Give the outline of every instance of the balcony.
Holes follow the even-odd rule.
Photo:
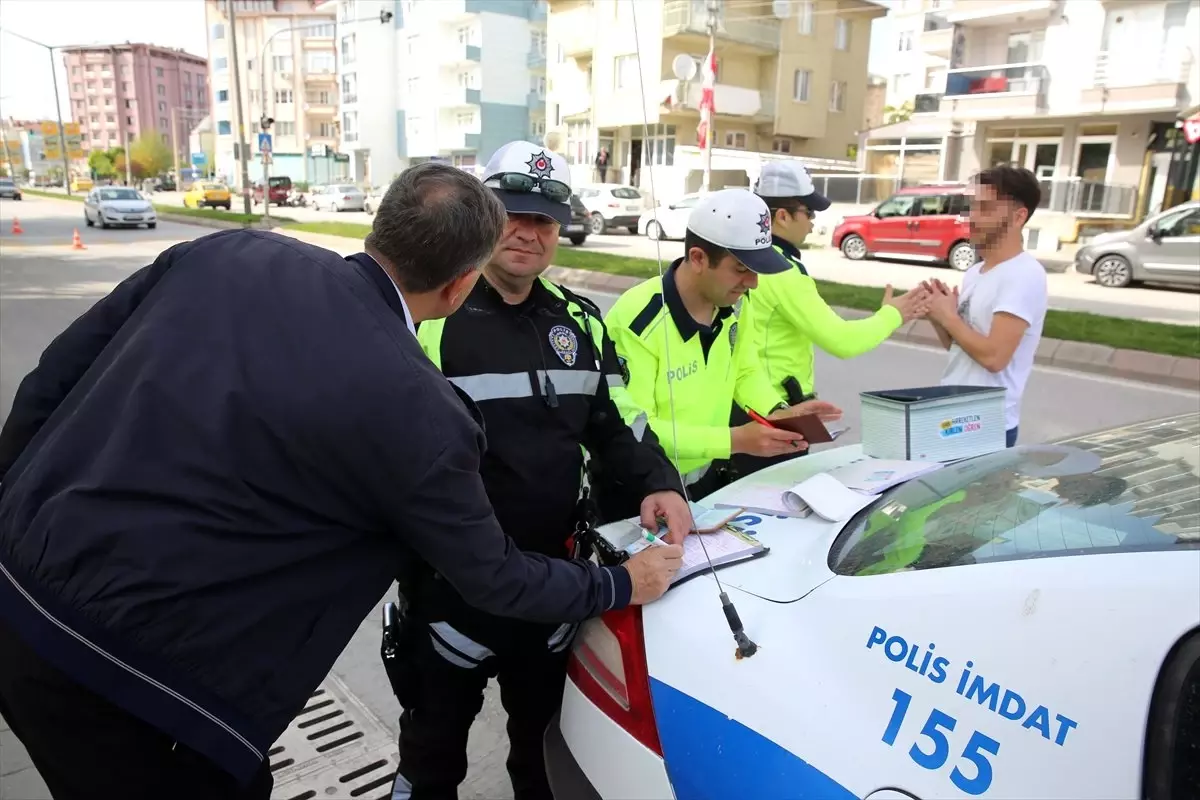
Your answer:
[[[1045,65],[1034,63],[1021,63],[991,66],[958,68],[947,72],[945,90],[939,104],[941,115],[969,119],[991,119],[1036,114],[1045,111],[1049,74]]]
[[[913,114],[933,114],[939,111],[942,98],[942,94],[938,93],[924,93],[915,95],[913,107]]]
[[[530,91],[527,95],[527,106],[531,111],[540,110],[544,112],[546,107],[546,96],[536,91]]]
[[[740,117],[745,118],[762,117],[770,119],[774,118],[774,103],[772,99],[770,104],[764,103],[763,94],[757,90],[718,82],[714,87],[714,101],[717,117]],[[703,88],[700,81],[696,80],[686,82],[675,79],[666,79],[661,82],[659,94],[661,103],[665,112],[672,113],[692,111],[698,113]]]
[[[439,125],[437,136],[437,149],[440,154],[451,154],[478,150],[480,144],[480,135],[477,129],[451,124],[444,126]]]
[[[752,54],[765,55],[778,53],[780,45],[780,21],[769,17],[769,3],[760,8],[755,6],[742,8],[743,16],[732,15],[728,8],[718,15],[716,38],[722,43]],[[701,52],[707,51],[708,36],[706,3],[695,0],[666,0],[663,6],[663,38],[679,37],[687,41],[681,43],[686,48]]]
[[[311,116],[318,117],[331,117],[336,115],[337,109],[335,105],[323,103],[304,103],[304,109],[305,113]]]
[[[1057,0],[969,0],[969,2],[958,3],[951,9],[943,13],[947,23],[969,26],[991,27],[1019,22],[1024,25],[1048,20],[1058,5]]]
[[[328,50],[333,48],[334,44],[334,40],[332,36],[313,36],[303,36],[301,40],[302,47],[307,50]]]
[[[454,66],[478,63],[481,59],[481,47],[463,43],[454,40],[445,44],[442,49],[444,53],[443,66]]]
[[[1104,183],[1074,178],[1063,180],[1039,180],[1042,193],[1039,208],[1053,212],[1078,216],[1119,217],[1132,217],[1136,210],[1138,191],[1136,186]]]
[[[335,72],[331,70],[316,70],[312,71],[306,71],[304,75],[304,80],[309,83],[326,84],[331,83],[336,84],[337,80],[337,76]]]
[[[1188,96],[1187,83],[1193,60],[1191,51],[1185,48],[1162,51],[1155,53],[1103,51],[1096,56],[1090,85],[1081,90],[1080,104],[1085,110],[1167,111],[1182,108],[1196,101]]]
[[[561,14],[562,20],[556,23],[559,42],[564,56],[575,59],[586,59],[591,57],[596,36],[596,25],[592,9],[580,7]]]
[[[925,53],[946,58],[950,57],[953,45],[953,25],[940,15],[931,13],[925,15],[923,30],[919,36],[919,47]]]
[[[459,86],[443,87],[438,94],[438,106],[445,108],[468,108],[480,105],[481,93],[479,89],[470,88]]]
[[[530,50],[527,57],[527,68],[537,70],[545,70],[547,58],[545,51],[540,51],[535,48]]]

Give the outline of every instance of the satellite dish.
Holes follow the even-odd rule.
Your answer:
[[[686,54],[679,54],[673,59],[672,66],[673,73],[678,80],[685,81],[690,81],[695,77],[697,70],[697,65],[695,59]]]
[[[772,12],[775,17],[782,20],[789,18],[790,14],[791,6],[790,0],[773,0],[772,5]]]

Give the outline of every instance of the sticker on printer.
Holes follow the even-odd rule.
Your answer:
[[[940,424],[940,437],[945,438],[950,438],[964,434],[982,431],[982,423],[979,415],[964,415],[944,420]]]

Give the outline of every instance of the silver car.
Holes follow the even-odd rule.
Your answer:
[[[1152,216],[1131,230],[1101,234],[1077,251],[1075,259],[1076,272],[1093,275],[1100,285],[1113,288],[1125,287],[1136,281],[1147,281],[1194,285],[1200,285],[1200,202],[1192,200]]]
[[[362,191],[352,184],[335,184],[323,187],[323,191],[313,197],[312,202],[314,210],[345,211],[364,211],[366,196]]]
[[[101,228],[124,226],[137,227],[144,224],[152,230],[156,227],[157,219],[154,207],[144,196],[135,189],[123,187],[102,186],[92,189],[87,195],[84,201],[85,223],[90,227],[99,224]]]

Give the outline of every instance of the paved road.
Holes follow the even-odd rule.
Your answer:
[[[1051,308],[1064,310],[1083,311],[1114,317],[1193,325],[1200,325],[1200,291],[1190,288],[1160,287],[1136,287],[1109,289],[1097,285],[1091,277],[1082,275],[1071,269],[1064,273],[1053,273],[1048,276]],[[947,268],[933,267],[917,262],[875,261],[850,262],[835,250],[827,247],[808,251],[804,260],[811,273],[817,278],[851,284],[881,287],[891,284],[899,289],[908,289],[929,278],[938,278],[955,284],[960,276]],[[682,254],[682,242],[653,242],[645,237],[621,233],[588,237],[583,249],[649,259],[661,257],[668,264]],[[372,218],[363,212],[316,212],[309,208],[277,208],[271,212],[303,221],[334,221],[370,224]],[[163,192],[152,195],[156,203],[182,204],[182,193]],[[235,198],[234,211],[240,211],[239,198]]]
[[[80,218],[78,207],[66,203],[28,200],[21,204],[0,202],[0,385],[0,421],[7,416],[18,381],[34,366],[41,351],[52,338],[121,279],[152,260],[157,253],[174,242],[210,233],[209,228],[161,223],[158,230],[87,232],[85,252],[69,250],[70,235]],[[1196,393],[1038,367],[1033,376],[1023,415],[1022,442],[1040,441],[1118,424],[1196,409],[1199,398]],[[848,442],[858,441],[857,392],[872,388],[923,385],[937,381],[945,358],[944,353],[912,345],[886,344],[877,351],[847,363],[818,355],[819,384],[823,396],[842,405],[853,428],[846,436]],[[398,710],[378,662],[378,608],[364,622],[333,668],[337,676],[395,733]],[[470,740],[471,772],[460,796],[480,800],[512,797],[503,763],[508,750],[504,741],[504,717],[493,686]],[[27,233],[18,239],[8,233],[13,211],[18,211]],[[592,295],[606,311],[615,297]],[[9,739],[5,760],[10,765],[18,758]],[[13,795],[30,800],[38,794]]]

